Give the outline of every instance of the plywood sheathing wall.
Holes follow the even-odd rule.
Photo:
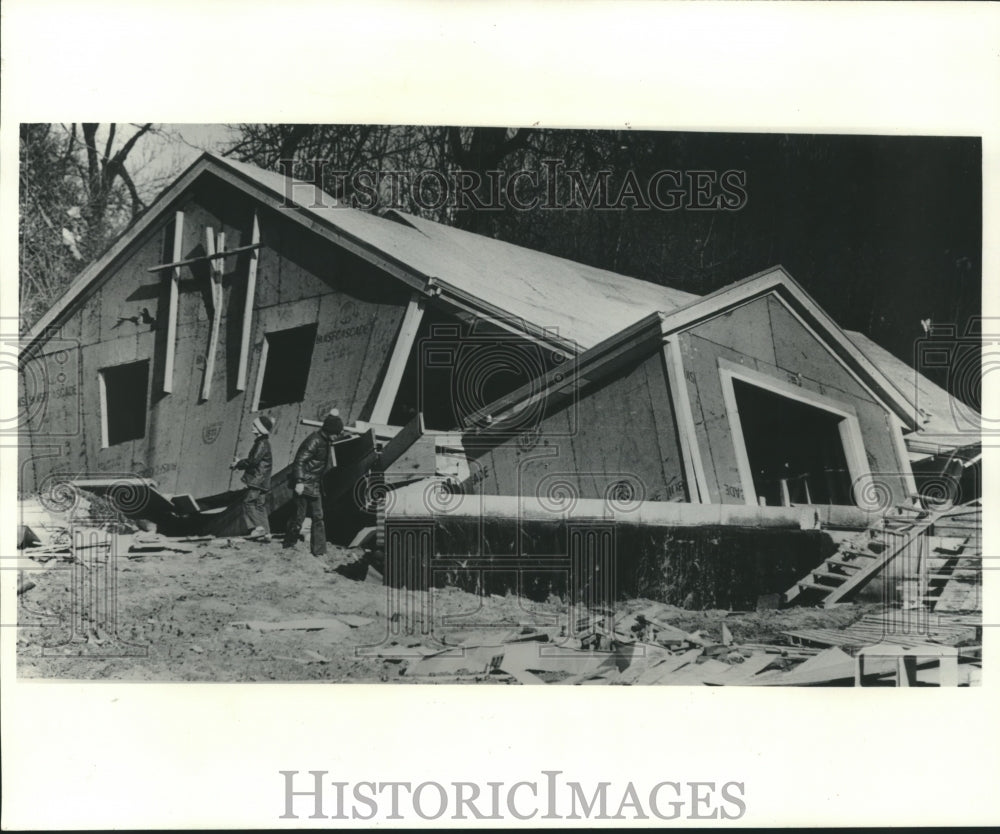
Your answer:
[[[113,268],[38,355],[44,373],[50,376],[69,359],[69,375],[78,366],[76,394],[66,396],[29,424],[32,448],[45,445],[57,435],[66,455],[40,459],[25,467],[23,489],[34,489],[52,470],[79,474],[128,473],[155,478],[162,491],[210,495],[240,485],[228,467],[233,455],[245,453],[250,443],[249,425],[257,414],[251,410],[265,332],[308,324],[318,325],[305,401],[268,410],[278,423],[272,442],[276,469],[285,465],[309,429],[298,424],[301,417],[318,417],[336,404],[347,422],[360,418],[381,378],[410,293],[395,281],[356,257],[304,231],[279,213],[259,208],[263,247],[259,252],[257,293],[246,392],[235,391],[248,254],[226,258],[223,282],[222,317],[211,395],[207,401],[200,400],[212,308],[206,263],[183,268],[181,276],[173,394],[162,394],[163,330],[167,306],[166,279],[147,268],[166,261],[164,240],[173,236],[173,213],[168,212],[124,262]],[[150,359],[150,408],[146,438],[101,449],[99,368],[139,359]],[[210,180],[177,206],[184,212],[183,258],[203,255],[205,226],[225,234],[228,248],[249,243],[254,205],[246,196]],[[138,313],[145,306],[158,323],[158,328],[118,320]]]
[[[494,495],[553,495],[559,484],[568,484],[579,498],[605,498],[611,488],[623,481],[639,485],[645,500],[668,501],[688,501],[672,406],[667,388],[662,353],[656,352],[636,362],[617,377],[582,390],[569,402],[563,402],[540,420],[538,431],[506,440],[491,448],[478,447],[470,437],[466,450],[473,460],[467,492]]]
[[[905,471],[905,462],[899,460],[888,413],[818,341],[777,298],[768,295],[690,329],[679,336],[697,441],[703,459],[711,503],[744,503],[743,486],[740,479],[731,429],[724,401],[718,361],[720,357],[771,377],[782,384],[790,384],[850,405],[856,413],[863,438],[868,465],[872,473],[881,473],[900,501],[905,496],[906,488],[900,473]]]

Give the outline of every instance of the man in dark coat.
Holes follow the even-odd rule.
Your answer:
[[[338,415],[327,415],[320,430],[309,435],[301,444],[293,460],[292,482],[295,495],[293,513],[287,527],[284,548],[295,548],[302,525],[307,512],[312,519],[310,545],[313,556],[324,556],[326,552],[326,540],[323,507],[323,476],[334,466],[332,444],[343,432],[343,421]]]
[[[269,436],[274,424],[270,417],[263,415],[254,420],[251,429],[256,438],[247,457],[234,462],[232,468],[243,471],[242,479],[247,488],[243,501],[243,519],[245,527],[250,530],[248,537],[269,542],[270,531],[266,505],[266,495],[271,487],[272,457]]]

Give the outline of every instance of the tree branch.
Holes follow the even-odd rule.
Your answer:
[[[116,132],[116,124],[112,122],[109,126],[108,138],[105,147],[104,158],[106,162],[110,157],[114,139]]]
[[[99,184],[99,176],[100,170],[98,154],[95,144],[95,138],[98,127],[98,123],[82,123],[82,128],[84,143],[86,148],[88,168],[88,184],[92,196],[96,188]]]
[[[122,180],[129,192],[131,199],[131,217],[133,220],[145,209],[145,205],[140,198],[134,182],[123,165],[118,164],[116,173]]]
[[[138,140],[144,135],[152,129],[152,123],[147,123],[142,126],[122,147],[115,155],[112,161],[123,168],[126,159]]]

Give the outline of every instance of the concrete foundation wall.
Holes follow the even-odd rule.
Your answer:
[[[537,600],[554,594],[596,607],[613,606],[617,599],[643,597],[693,609],[717,608],[742,610],[753,609],[761,596],[780,594],[835,550],[834,542],[824,532],[787,529],[707,526],[692,527],[561,521],[436,517],[407,529],[408,521],[395,519],[389,526],[387,560],[393,564],[387,574],[435,587],[454,585],[482,593],[514,593]]]

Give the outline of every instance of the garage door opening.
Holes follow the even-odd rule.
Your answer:
[[[757,501],[769,505],[788,506],[794,504],[829,504],[852,505],[851,478],[841,432],[842,415],[783,396],[735,378],[732,384]]]

